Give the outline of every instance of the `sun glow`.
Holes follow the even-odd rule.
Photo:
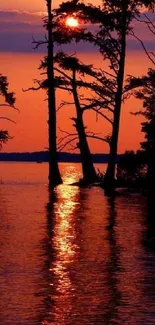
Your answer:
[[[77,19],[73,17],[68,17],[66,20],[66,25],[70,27],[74,27],[73,28],[80,26],[79,25],[78,19]]]

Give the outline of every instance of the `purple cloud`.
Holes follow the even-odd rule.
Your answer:
[[[43,24],[42,19],[43,13],[33,13],[17,11],[4,11],[0,10],[0,51],[13,52],[33,52],[32,38],[34,37],[37,41],[38,40],[44,39],[45,31],[42,26]],[[138,22],[134,21],[135,32],[137,36],[143,40],[146,46],[149,51],[155,51],[155,44],[154,40],[155,36],[149,31],[146,25]],[[83,44],[83,42],[77,45],[73,44],[65,46],[65,50],[70,51],[93,52],[97,50],[91,45],[87,43]],[[140,44],[137,40],[130,36],[128,39],[128,50],[141,50],[142,48]],[[40,47],[37,51],[41,52],[45,52],[45,47]],[[153,19],[154,15],[155,14],[149,13],[149,18]]]

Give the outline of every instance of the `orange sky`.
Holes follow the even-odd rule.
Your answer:
[[[9,11],[5,15],[2,13],[3,22],[1,31],[0,47],[4,40],[8,47],[11,42],[13,47],[8,53],[3,53],[4,49],[0,48],[0,72],[8,76],[11,89],[15,91],[17,99],[16,105],[20,110],[20,114],[16,111],[11,111],[9,108],[1,109],[1,116],[7,116],[17,121],[17,125],[1,120],[1,127],[8,130],[13,139],[9,141],[7,145],[4,145],[3,151],[29,151],[44,150],[47,146],[47,102],[45,101],[46,95],[43,91],[35,92],[23,93],[22,89],[32,85],[33,78],[39,77],[39,73],[37,69],[40,61],[43,57],[43,54],[32,53],[16,53],[16,46],[20,45],[19,52],[28,52],[24,37],[28,35],[26,40],[30,46],[30,52],[32,51],[31,41],[33,32],[40,32],[41,21],[37,16],[26,14],[22,15],[23,11],[32,12],[43,12],[45,9],[45,0],[7,0],[7,2],[1,2],[0,6],[0,10],[4,10]],[[129,111],[140,109],[141,103],[131,99],[124,105],[122,113],[120,131],[119,146],[119,152],[123,152],[127,150],[139,148],[139,143],[143,138],[140,125],[141,117],[133,117]],[[145,54],[141,50],[135,51],[133,42],[128,55],[126,69],[126,74],[141,75],[146,73],[148,69],[151,65]],[[97,132],[104,136],[111,131],[106,122],[100,119],[97,124],[94,114],[87,113],[85,117],[85,123],[90,131]],[[58,114],[58,126],[62,129],[73,131],[72,124],[70,117],[74,116],[74,112],[70,106],[67,109],[63,108]],[[83,48],[83,53],[78,53],[79,57],[86,63],[93,63],[98,67],[103,67],[103,62],[98,54],[90,52],[90,54],[87,46],[87,50]],[[92,152],[108,152],[108,148],[105,143],[91,140],[90,143]],[[57,105],[62,100],[69,100],[67,92],[57,91]],[[149,39],[146,30],[139,28],[140,36],[145,35],[147,41]],[[12,10],[20,10],[20,14],[16,13],[13,17],[9,12]],[[99,0],[90,1],[94,4],[100,4]],[[62,0],[56,1],[53,3],[59,4]],[[14,23],[11,26],[10,22]],[[150,42],[153,40],[150,37]],[[5,30],[7,33],[5,37]],[[12,36],[12,30],[14,33]]]
[[[0,8],[4,10],[19,10],[24,11],[22,10],[31,11],[44,11],[45,7],[45,1],[43,0],[21,0],[7,0],[7,2],[3,1],[1,1]]]
[[[7,0],[7,2],[3,1],[1,1],[0,8],[1,9],[11,10],[11,9],[15,10],[19,10],[23,11],[23,10],[36,12],[40,11],[44,11],[45,9],[45,1],[43,0],[21,0]],[[101,0],[91,0],[91,3],[95,5],[100,4],[101,2]],[[62,1],[60,0],[54,0],[53,3],[54,6],[58,6]]]
[[[17,106],[20,110],[20,115],[18,112],[7,109],[1,109],[1,115],[5,115],[17,121],[17,125],[3,121],[1,125],[5,128],[9,129],[10,135],[14,137],[8,144],[4,146],[3,151],[24,151],[43,150],[47,145],[47,110],[44,91],[23,93],[22,88],[26,88],[32,84],[33,78],[37,78],[39,75],[37,70],[42,54],[0,53],[1,71],[7,75],[9,79],[11,88],[16,92],[17,102]],[[140,109],[141,103],[132,99],[125,104],[122,112],[120,133],[119,152],[122,152],[127,149],[137,149],[143,137],[142,133],[140,131],[141,127],[140,125],[141,117],[133,117],[130,113],[130,111]],[[146,73],[149,63],[145,55],[142,53],[131,52],[127,61],[127,73],[139,75]],[[88,129],[95,132],[100,132],[103,136],[109,132],[109,127],[106,122],[101,119],[97,123],[94,115],[87,113],[85,120]],[[67,109],[62,108],[58,115],[58,124],[61,129],[72,130],[72,124],[70,117],[74,116],[74,111],[69,106]],[[91,148],[93,152],[107,152],[108,149],[106,144],[94,140],[90,142]],[[80,58],[87,63],[92,62],[94,58],[91,54],[81,54]],[[57,97],[59,105],[60,99],[67,100],[69,99],[68,94],[64,92],[59,92]],[[95,56],[96,65],[100,66],[102,62],[99,56]]]

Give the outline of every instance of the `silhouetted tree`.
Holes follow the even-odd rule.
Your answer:
[[[126,50],[127,37],[129,34],[134,36],[131,24],[135,16],[139,11],[139,5],[146,4],[146,2],[129,0],[127,1],[120,0],[115,2],[109,1],[104,1],[104,11],[107,11],[114,15],[114,18],[112,18],[112,24],[107,28],[102,27],[99,35],[104,38],[105,48],[102,45],[101,50],[106,53],[106,59],[107,57],[107,53],[110,58],[111,64],[111,68],[116,76],[116,82],[117,88],[115,94],[115,98],[114,119],[111,139],[110,148],[110,153],[108,166],[105,179],[106,183],[105,186],[111,190],[114,186],[115,170],[115,165],[117,153],[118,141],[121,110],[123,95],[124,91],[123,87],[124,79],[125,68]],[[116,37],[113,33],[115,29]]]
[[[9,86],[8,82],[7,77],[0,74],[0,95],[2,100],[0,103],[0,107],[7,107],[16,108],[14,107],[15,101],[15,97],[13,92],[9,92],[8,86]],[[11,138],[9,135],[9,134],[7,130],[0,130],[0,149],[1,149],[3,144],[8,142],[7,141]],[[14,121],[9,118],[8,118],[5,116],[0,116],[0,119],[3,120],[7,120],[12,122],[15,123]]]
[[[82,165],[83,177],[82,182],[86,184],[91,183],[97,180],[97,175],[93,163],[91,154],[88,143],[87,138],[88,137],[100,140],[109,143],[109,137],[103,137],[99,135],[92,132],[88,132],[84,124],[83,116],[85,111],[91,110],[105,119],[112,124],[112,120],[102,111],[102,105],[104,108],[106,100],[108,106],[108,88],[109,84],[107,79],[102,75],[101,71],[98,71],[90,65],[86,65],[81,62],[74,56],[70,56],[62,52],[58,52],[54,57],[55,85],[57,88],[65,90],[72,94],[73,102],[66,102],[62,101],[60,107],[66,106],[71,104],[75,106],[76,112],[76,117],[72,119],[78,135],[78,147],[80,151]],[[64,131],[65,136],[57,142],[61,145],[57,147],[62,150],[65,146],[70,144],[72,141],[77,139],[76,133],[71,133]],[[48,80],[44,80],[42,81],[38,81],[39,86],[35,89],[42,88],[48,88]],[[94,94],[87,96],[81,93],[82,89],[88,89],[95,94],[96,98],[94,99]],[[40,68],[45,68],[47,64],[46,58],[42,63]],[[106,94],[103,94],[103,83],[106,84],[104,92]],[[89,76],[91,80],[87,81],[87,77],[85,80],[85,76]],[[113,113],[112,108],[111,111]]]
[[[122,187],[122,186],[129,187],[144,188],[144,185],[146,188],[146,175],[147,171],[146,164],[146,158],[145,154],[141,151],[137,151],[136,153],[133,151],[126,151],[124,155],[120,158],[117,164],[117,171],[116,175],[117,181],[117,186]]]
[[[80,152],[82,165],[83,177],[83,182],[87,184],[93,182],[97,179],[97,175],[94,167],[92,158],[87,139],[83,118],[83,114],[84,110],[82,109],[81,108],[78,92],[77,78],[77,74],[79,70],[78,60],[76,58],[64,56],[65,55],[61,55],[61,58],[60,55],[58,61],[61,66],[66,69],[66,68],[70,70],[72,75],[71,74],[70,81],[70,87],[73,97],[76,110],[76,118],[72,118],[73,122],[74,120],[74,125],[78,134],[79,141],[78,145]]]
[[[7,142],[9,139],[10,138],[7,130],[0,130],[0,149],[1,149],[3,144],[7,143]]]
[[[63,18],[61,21],[58,16],[56,21],[56,16],[54,10],[52,10],[52,0],[46,0],[47,8],[47,16],[44,20],[44,24],[47,31],[47,35],[44,40],[37,41],[33,38],[33,43],[36,49],[41,45],[47,45],[48,51],[47,55],[45,68],[47,73],[47,78],[44,85],[42,83],[37,87],[31,87],[26,90],[34,90],[42,88],[42,87],[47,89],[48,99],[48,107],[49,119],[48,123],[49,127],[49,183],[51,187],[53,187],[61,183],[62,181],[57,160],[57,125],[56,102],[56,95],[55,91],[57,86],[57,81],[54,74],[54,44],[59,41],[60,42],[67,42],[69,35],[69,30],[64,24],[64,28],[62,31]],[[78,29],[77,27],[75,35],[76,35]],[[38,80],[35,81],[39,84]],[[74,30],[71,32],[74,33]]]
[[[47,63],[47,68],[48,90],[47,89],[48,96],[48,110],[49,118],[48,122],[49,138],[49,185],[52,187],[59,185],[62,181],[59,169],[57,158],[57,144],[56,142],[57,138],[56,134],[57,130],[56,129],[57,125],[56,120],[57,122],[56,115],[56,100],[55,93],[54,72],[54,44],[53,35],[54,25],[52,9],[52,0],[46,0],[47,6],[47,17],[45,20],[45,24],[47,31],[47,42],[48,46]]]
[[[86,65],[81,62],[74,56],[68,56],[61,52],[57,54],[55,58],[60,68],[59,72],[62,73],[63,79],[61,79],[66,86],[68,91],[72,93],[73,99],[74,104],[76,109],[76,118],[72,118],[75,127],[77,132],[79,141],[78,146],[81,156],[82,167],[83,173],[83,181],[86,183],[90,183],[97,179],[97,177],[93,163],[92,158],[87,139],[89,137],[103,141],[108,142],[108,137],[102,137],[94,133],[88,132],[84,124],[83,116],[85,111],[92,110],[107,120],[107,121],[112,123],[111,120],[102,110],[103,99],[99,98],[100,99],[96,98],[95,103],[93,93],[94,94],[99,97],[101,91],[104,96],[101,85],[105,80],[103,82],[103,77],[101,77],[101,72],[95,71],[91,65]],[[82,92],[82,95],[79,94],[79,89],[81,92],[82,88],[91,90],[92,94],[87,97]],[[83,78],[81,78],[87,76],[91,77],[91,80],[88,81]],[[67,80],[64,81],[64,75]],[[68,72],[66,76],[66,71]],[[77,77],[80,75],[80,78]],[[65,69],[65,73],[63,72]]]
[[[144,132],[145,136],[145,141],[141,143],[142,149],[145,151],[148,158],[148,185],[151,192],[151,193],[155,192],[155,70],[150,68],[147,75],[140,79],[143,85],[140,90],[136,91],[135,94],[136,98],[142,100],[143,104],[143,109],[136,113],[136,114],[140,114],[145,117],[146,121],[142,123],[142,132]]]
[[[119,129],[122,103],[124,91],[123,87],[125,67],[126,49],[127,36],[130,34],[134,36],[131,24],[134,18],[139,12],[140,6],[145,5],[147,6],[151,4],[154,5],[154,1],[150,1],[118,0],[114,1],[106,0],[103,3],[102,8],[84,4],[77,1],[72,1],[61,4],[58,13],[75,13],[85,20],[99,25],[99,30],[95,33],[81,33],[81,39],[92,43],[98,46],[102,54],[104,59],[109,60],[110,64],[110,68],[113,72],[113,76],[112,79],[115,84],[115,91],[112,92],[111,99],[114,104],[114,116],[111,139],[109,161],[105,179],[105,186],[110,191],[114,189],[115,169],[115,165],[117,153]]]

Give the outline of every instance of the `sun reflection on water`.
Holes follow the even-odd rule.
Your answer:
[[[53,270],[55,275],[59,278],[57,291],[64,295],[68,293],[66,292],[71,289],[71,283],[68,270],[67,271],[67,266],[73,262],[75,257],[77,253],[78,248],[76,244],[75,222],[74,218],[76,218],[74,214],[75,210],[78,205],[77,199],[78,189],[77,187],[70,187],[66,185],[58,188],[58,195],[60,199],[58,207],[57,205],[56,217],[55,234],[53,240],[56,253],[56,261]]]
[[[56,324],[66,324],[65,319],[66,311],[71,312],[72,306],[72,298],[74,294],[74,287],[71,278],[70,273],[70,269],[74,263],[76,258],[78,255],[78,246],[76,243],[76,235],[75,226],[76,210],[79,206],[79,202],[78,198],[79,194],[79,188],[76,186],[68,186],[67,184],[63,184],[57,188],[56,193],[56,201],[53,206],[52,217],[54,220],[54,224],[53,235],[51,239],[51,246],[54,252],[54,257],[50,264],[51,282],[50,284],[51,288],[51,296],[52,302],[54,296],[54,304],[52,312],[49,313],[49,320],[42,324],[51,324],[51,317],[55,319]],[[70,176],[69,181],[71,183],[75,182],[75,178]],[[56,290],[54,294],[52,290]]]
[[[74,191],[68,187],[66,186],[65,192],[64,193],[64,188],[59,190],[61,193],[62,202],[60,204],[58,208],[57,213],[58,222],[56,230],[57,233],[56,248],[58,252],[58,257],[59,255],[60,259],[64,258],[65,262],[69,262],[74,257],[75,253],[75,249],[76,247],[74,243],[75,234],[74,225],[74,219],[73,221],[75,207],[77,206],[76,202],[74,200],[77,193],[77,189],[74,188]]]

